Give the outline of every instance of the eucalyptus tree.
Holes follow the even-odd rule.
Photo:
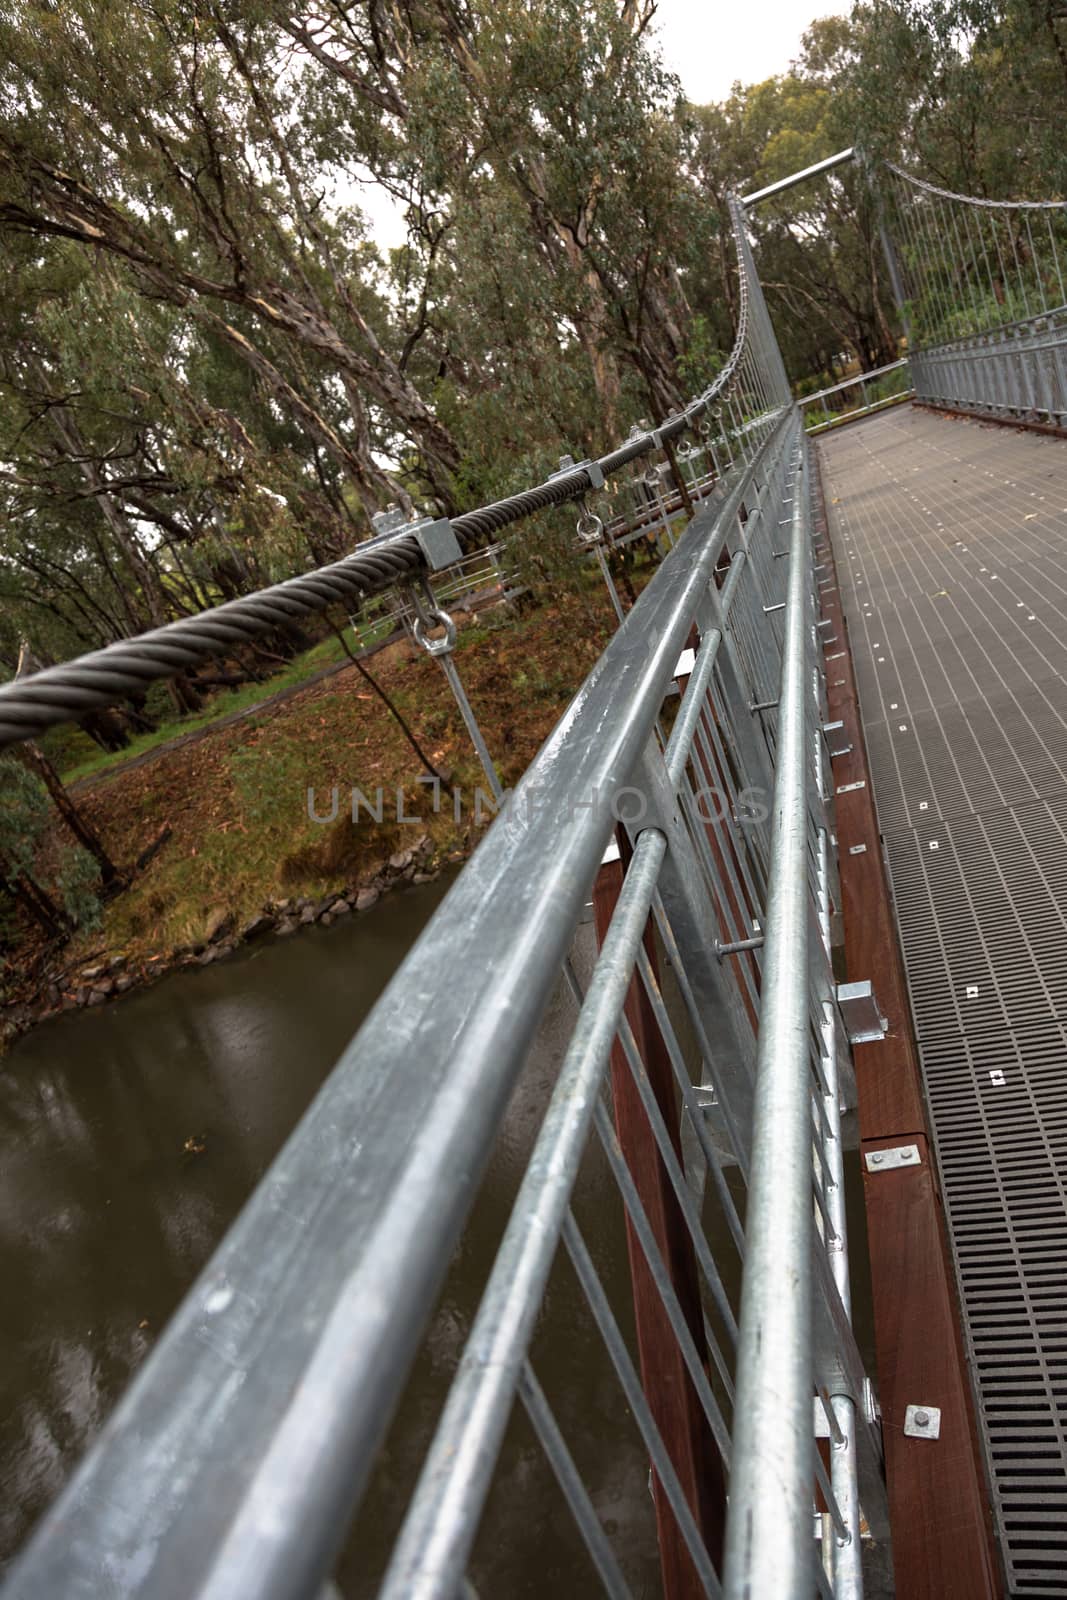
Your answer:
[[[1067,150],[1063,137],[1063,106],[1067,90],[1067,4],[1062,0],[875,0],[857,7],[853,18],[864,35],[849,70],[859,134],[873,153],[904,159],[924,175],[950,188],[993,198],[1050,198],[1067,196]]]
[[[841,353],[868,367],[892,360],[898,350],[895,314],[878,234],[878,201],[863,167],[847,167],[819,177],[754,207],[749,219],[757,240],[759,268],[787,366],[793,378],[828,376]],[[695,112],[698,131],[693,157],[709,191],[720,196],[729,188],[750,191],[802,170],[855,141],[856,108],[851,73],[866,39],[861,27],[843,17],[817,20],[804,36],[801,53],[788,72],[746,87],[737,84],[726,103]]]
[[[459,461],[458,447],[390,352],[388,311],[375,280],[375,256],[352,209],[325,204],[332,175],[293,124],[293,99],[301,72],[274,32],[235,26],[210,6],[79,0],[58,10],[37,0],[20,0],[1,18],[0,43],[9,62],[6,92],[0,102],[1,221],[39,237],[69,240],[119,262],[138,293],[184,311],[202,336],[222,342],[251,370],[271,401],[339,465],[367,510],[407,493],[379,463],[372,417],[416,449],[427,486],[443,505],[450,501],[449,475]],[[346,420],[339,428],[316,400],[324,382],[345,396]]]
[[[685,182],[679,166],[678,89],[646,39],[656,9],[651,0],[480,0],[459,6],[440,0],[399,7],[376,1],[343,0],[293,11],[280,7],[271,14],[321,71],[304,77],[306,122],[401,197],[416,218],[435,213],[466,217],[484,206],[489,190],[506,190],[523,214],[533,260],[551,288],[555,314],[572,328],[593,380],[602,432],[618,433],[625,367],[638,373],[644,405],[663,410],[678,399],[678,360],[685,343],[686,300],[673,265],[681,224],[676,203]],[[451,226],[442,251],[464,260],[461,230]]]

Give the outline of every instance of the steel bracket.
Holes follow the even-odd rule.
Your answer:
[[[882,1039],[888,1030],[887,1020],[882,1013],[870,980],[837,984],[836,997],[850,1043],[871,1042]]]
[[[605,483],[604,473],[598,462],[588,459],[575,462],[570,455],[561,455],[559,469],[549,475],[548,481],[553,481],[577,471],[585,470],[589,479],[590,488],[595,491],[603,488]]]
[[[372,515],[371,522],[376,535],[388,534],[397,532],[405,527],[407,520],[404,510],[398,506],[392,505],[385,510]]]
[[[918,1147],[915,1143],[866,1152],[865,1163],[868,1171],[878,1173],[903,1167],[921,1165],[921,1159]]]
[[[464,554],[450,520],[446,518],[432,519],[427,518],[405,525],[402,532],[414,534],[428,567],[435,571],[451,566],[463,559]]]
[[[832,759],[848,754],[853,750],[852,742],[842,743],[830,738],[830,734],[842,734],[844,729],[844,720],[837,720],[822,724],[822,734],[826,737],[828,752]]]
[[[911,1404],[906,1407],[904,1433],[907,1437],[934,1439],[939,1439],[941,1414],[941,1409],[934,1406]]]

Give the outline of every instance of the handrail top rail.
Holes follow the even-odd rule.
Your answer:
[[[895,361],[847,378],[836,384],[797,399],[797,403],[802,409],[807,405],[827,396],[856,385],[861,382],[871,380],[907,365],[910,358],[906,355]]]

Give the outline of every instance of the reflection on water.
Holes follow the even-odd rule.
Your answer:
[[[392,896],[368,916],[263,946],[236,960],[168,979],[117,1004],[58,1018],[16,1044],[0,1071],[0,1268],[5,1289],[0,1375],[0,1556],[7,1560],[65,1479],[183,1294],[291,1129],[444,892],[444,882]],[[337,1572],[347,1600],[370,1594],[462,1345],[560,1057],[563,1034],[550,1028],[513,1100],[479,1205],[471,1220],[371,1492]],[[557,1264],[533,1349],[536,1368],[637,1596],[658,1594],[647,1463],[565,1262]],[[515,1418],[480,1533],[472,1573],[486,1596],[588,1595],[595,1585],[561,1497],[522,1417]],[[588,1159],[575,1208],[624,1325],[629,1312],[625,1252],[618,1202],[599,1163]]]

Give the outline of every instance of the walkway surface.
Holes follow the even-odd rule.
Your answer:
[[[851,640],[879,821],[891,876],[991,1479],[995,1519],[1012,1595],[1067,1596],[1067,442],[906,407],[864,421],[819,441],[830,526]]]

